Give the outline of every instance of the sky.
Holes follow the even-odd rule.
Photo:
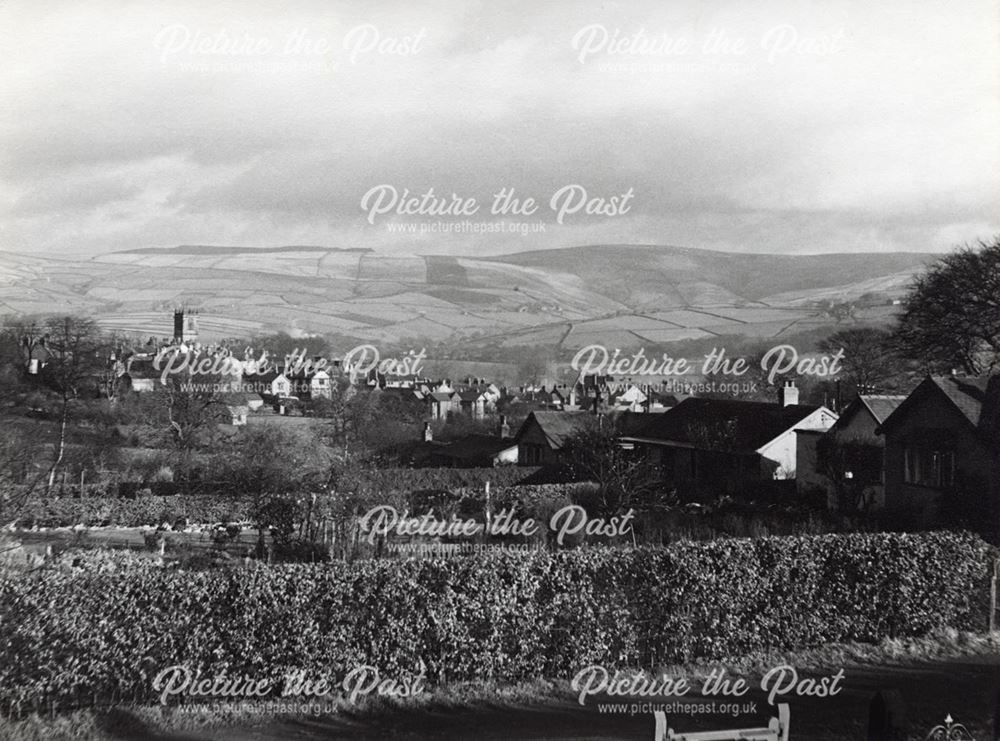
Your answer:
[[[780,253],[938,251],[1000,234],[1000,11],[991,0],[780,1],[514,2],[146,2],[0,0],[0,249],[55,257],[184,244],[265,246],[294,244],[372,248],[388,254],[490,254],[591,244],[659,244],[734,251]],[[494,196],[510,192],[524,213],[504,212]]]

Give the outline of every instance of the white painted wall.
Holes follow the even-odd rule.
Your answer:
[[[797,451],[796,429],[827,430],[837,421],[837,415],[823,406],[797,424],[784,432],[757,450],[761,456],[775,462],[778,466],[774,478],[783,479],[795,479]]]

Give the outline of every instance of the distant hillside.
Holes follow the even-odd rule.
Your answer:
[[[319,246],[287,246],[250,248],[234,246],[200,245],[179,245],[181,246],[169,247],[140,248],[119,251],[115,254],[174,254],[197,255],[237,255],[252,252],[256,253],[311,252],[371,252],[371,248],[334,248]]]
[[[935,256],[924,253],[911,253],[791,255],[728,253],[677,247],[613,245],[596,245],[562,250],[533,251],[498,257],[494,261],[552,272],[571,273],[605,295],[633,306],[661,300],[666,287],[684,301],[710,300],[722,294],[747,301],[759,301],[778,294],[827,288],[832,285],[846,286],[878,276],[904,273],[907,277]]]
[[[661,344],[727,335],[773,339],[845,321],[885,322],[893,315],[892,299],[903,295],[911,277],[935,256],[909,253],[795,256],[727,253],[666,246],[601,245],[484,257],[388,255],[365,249],[288,246],[261,248],[187,245],[107,253],[88,260],[51,258],[0,252],[0,313],[34,314],[68,312],[95,315],[107,328],[163,337],[172,331],[170,311],[180,303],[199,310],[202,333],[207,339],[280,331],[296,335],[324,333],[343,340],[389,346],[434,344],[471,359],[498,359],[507,347],[534,346],[569,350],[593,343],[617,346]],[[831,308],[862,299],[853,313]]]

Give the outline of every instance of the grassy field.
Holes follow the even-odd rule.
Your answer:
[[[925,255],[819,256],[734,255],[666,247],[604,246],[526,253],[490,258],[404,256],[308,247],[259,250],[196,247],[106,254],[89,259],[60,260],[0,252],[0,313],[82,312],[95,315],[106,328],[147,336],[168,337],[172,332],[171,308],[180,304],[200,309],[201,336],[208,340],[274,331],[336,333],[364,342],[396,344],[406,341],[457,342],[470,359],[485,346],[537,345],[565,349],[585,344],[665,343],[724,334],[777,339],[803,326],[826,321],[816,301],[850,301],[867,292],[888,299],[902,295],[910,276],[929,258]]]

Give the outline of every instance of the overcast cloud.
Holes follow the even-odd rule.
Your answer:
[[[482,254],[598,243],[666,244],[743,251],[789,252],[935,250],[1000,233],[1000,47],[997,8],[990,0],[689,2],[493,3],[339,3],[65,2],[0,1],[0,249],[57,255],[180,244],[316,244],[404,253]],[[536,215],[507,219],[545,225],[544,230],[525,234],[399,234],[390,224],[438,221],[424,216],[366,218],[362,195],[379,184],[477,199],[482,206],[472,222],[488,222],[492,193],[506,187],[542,203]],[[627,212],[611,216],[574,214],[557,224],[548,197],[567,184],[581,184],[593,198],[633,193]],[[626,40],[625,53],[608,54],[603,35]]]

